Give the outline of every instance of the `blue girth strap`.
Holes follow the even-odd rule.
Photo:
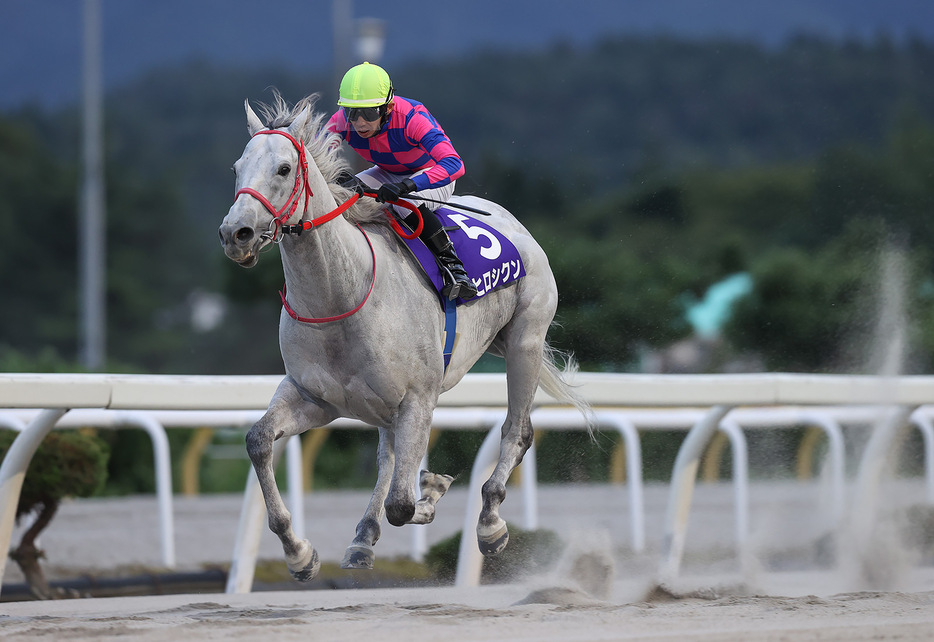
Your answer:
[[[444,332],[444,345],[443,350],[444,366],[445,373],[450,362],[454,346],[456,333],[457,307],[456,301],[448,299],[447,297],[442,297],[443,301],[445,315]]]

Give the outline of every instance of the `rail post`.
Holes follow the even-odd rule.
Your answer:
[[[680,569],[690,508],[700,457],[724,417],[733,407],[728,405],[716,405],[709,409],[699,422],[692,427],[680,448],[674,464],[661,553],[662,559],[659,571],[659,577],[662,582],[669,582],[677,577]]]
[[[18,434],[0,465],[0,559],[0,579],[4,575],[12,533],[15,523],[16,510],[27,468],[33,455],[41,442],[52,429],[55,424],[68,410],[62,408],[44,410],[30,422],[26,429]]]

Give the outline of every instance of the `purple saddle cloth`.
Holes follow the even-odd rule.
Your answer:
[[[513,282],[525,275],[525,268],[518,251],[512,242],[497,230],[478,218],[457,210],[441,207],[436,212],[445,228],[468,275],[478,290],[477,296],[468,300],[473,301],[496,289]],[[419,262],[440,296],[443,285],[443,277],[432,253],[421,240],[401,238]],[[465,301],[459,298],[455,301],[459,305]]]

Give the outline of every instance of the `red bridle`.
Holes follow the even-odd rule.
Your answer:
[[[277,134],[285,137],[290,141],[298,153],[299,163],[292,192],[286,202],[278,211],[265,196],[253,188],[242,188],[236,192],[235,201],[242,194],[247,194],[257,199],[270,213],[274,217],[275,231],[272,239],[278,239],[280,228],[294,215],[303,196],[304,200],[303,212],[307,211],[309,200],[314,195],[309,183],[309,176],[308,163],[303,142],[282,130],[270,129],[257,132],[254,136],[259,135]],[[357,201],[359,194],[353,197],[333,210],[319,217],[299,223],[302,229],[307,230],[332,220],[343,213]]]
[[[280,230],[285,228],[285,222],[294,215],[303,196],[304,200],[303,213],[307,211],[309,200],[314,195],[309,183],[308,163],[303,141],[297,139],[285,131],[270,129],[257,132],[254,136],[273,134],[282,135],[290,141],[298,154],[299,163],[292,192],[284,205],[278,211],[265,196],[253,188],[242,188],[236,192],[235,201],[243,194],[247,194],[258,200],[270,213],[274,218],[275,230],[272,235],[273,242],[279,242]],[[373,255],[374,269],[373,277],[368,291],[359,305],[345,313],[331,317],[317,318],[310,318],[298,316],[287,302],[285,296],[285,285],[280,293],[284,308],[293,319],[303,323],[325,323],[339,320],[350,316],[362,308],[372,291],[375,280],[375,255],[372,245],[364,232],[365,237]],[[352,198],[326,214],[308,221],[302,221],[294,227],[299,235],[302,229],[307,230],[336,218],[349,208],[360,196],[356,194]]]
[[[275,230],[272,236],[274,242],[278,242],[281,229],[298,234],[303,230],[309,230],[341,215],[359,199],[360,193],[356,194],[333,210],[321,216],[301,222],[293,226],[286,226],[285,222],[293,216],[303,195],[304,199],[303,212],[307,211],[309,199],[314,195],[308,180],[309,176],[308,163],[303,142],[284,131],[273,129],[258,131],[255,135],[277,134],[286,137],[296,149],[299,159],[299,167],[291,194],[281,209],[277,210],[266,197],[253,188],[242,188],[236,192],[235,201],[243,194],[247,194],[257,199],[270,213],[274,218]],[[295,320],[304,323],[326,323],[340,320],[352,315],[362,308],[372,291],[376,276],[375,272],[376,262],[375,251],[363,228],[358,225],[370,248],[374,266],[373,277],[368,291],[361,302],[354,309],[336,316],[320,318],[310,318],[297,315],[286,300],[285,287],[279,293],[286,312]],[[396,232],[409,239],[417,237],[422,230],[422,220],[417,208],[407,201],[396,201],[397,204],[407,208],[419,215],[419,222],[413,234],[406,234],[387,210],[387,215]],[[366,196],[375,197],[375,195],[367,192]]]
[[[308,180],[308,165],[303,142],[296,139],[285,131],[270,129],[257,132],[254,136],[273,134],[282,135],[290,141],[297,151],[299,162],[292,191],[288,199],[281,209],[277,210],[265,196],[256,190],[248,187],[238,190],[235,197],[235,201],[243,194],[247,194],[257,199],[270,213],[275,218],[276,232],[274,238],[278,236],[278,229],[283,223],[294,215],[303,194],[305,199],[304,208],[307,209],[309,199],[313,196]]]

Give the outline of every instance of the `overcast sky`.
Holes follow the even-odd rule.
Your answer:
[[[807,31],[837,38],[847,36],[872,37],[881,31],[899,38],[911,33],[934,41],[934,0],[654,0],[559,0],[547,4],[537,0],[472,0],[458,3],[440,2],[429,4],[411,0],[218,0],[103,0],[103,46],[105,83],[109,86],[125,82],[144,70],[197,58],[238,65],[279,65],[301,71],[328,71],[333,65],[333,7],[336,2],[346,3],[354,18],[373,17],[383,20],[387,30],[383,64],[398,64],[419,58],[459,57],[481,48],[535,49],[560,41],[583,45],[613,33],[666,33],[695,37],[726,35],[776,45],[793,32]],[[82,17],[83,0],[0,0],[0,110],[34,101],[52,107],[77,100],[80,85]]]

